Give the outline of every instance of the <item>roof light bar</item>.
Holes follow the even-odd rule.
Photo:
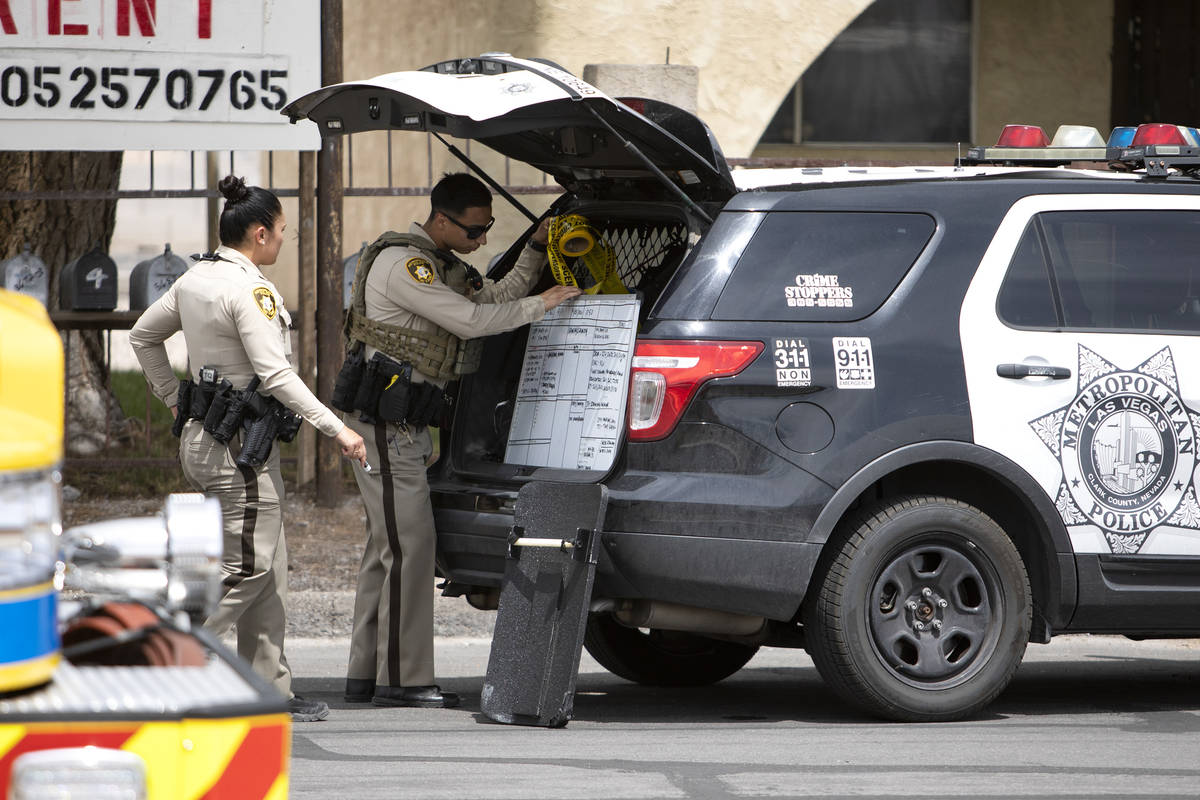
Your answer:
[[[1104,140],[1099,131],[1092,127],[1071,125],[1060,126],[1051,141],[1040,127],[1028,125],[1006,125],[994,147],[972,147],[961,163],[968,164],[986,163],[1031,164],[1049,166],[1065,165],[1077,161],[1107,160],[1107,152]]]
[[[969,148],[965,157],[958,160],[958,165],[1001,164],[1007,166],[1065,166],[1075,162],[1104,162],[1114,169],[1145,170],[1146,177],[1163,178],[1177,171],[1200,178],[1200,131],[1191,127],[1161,123],[1146,123],[1135,127],[1127,126],[1115,127],[1106,143],[1096,129],[1084,126],[1064,125],[1059,127],[1049,144],[1041,127],[1026,125],[1009,125],[1004,128],[996,146]]]

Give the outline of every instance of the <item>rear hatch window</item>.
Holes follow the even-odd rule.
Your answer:
[[[776,212],[768,213],[735,264],[712,314],[713,320],[846,321],[864,318],[877,310],[916,261],[937,227],[932,217],[919,213],[843,212]]]

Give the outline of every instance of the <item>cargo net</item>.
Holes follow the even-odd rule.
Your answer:
[[[668,279],[687,251],[687,226],[681,223],[664,223],[660,221],[639,222],[590,220],[590,224],[613,250],[618,277],[628,291],[652,289]],[[598,283],[581,258],[566,258],[566,264],[581,288],[586,290]]]

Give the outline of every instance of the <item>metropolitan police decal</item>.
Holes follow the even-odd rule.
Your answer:
[[[1112,553],[1136,553],[1142,548],[1152,531],[1161,525],[1200,530],[1200,512],[1192,477],[1196,463],[1195,432],[1200,418],[1181,400],[1176,369],[1170,348],[1164,348],[1132,370],[1123,370],[1080,344],[1077,392],[1070,404],[1029,423],[1060,463],[1064,477],[1055,503],[1067,527],[1091,523],[1102,530]]]

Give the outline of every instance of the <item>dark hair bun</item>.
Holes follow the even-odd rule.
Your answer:
[[[244,200],[249,194],[249,189],[245,184],[243,179],[232,175],[228,175],[220,180],[218,187],[220,192],[226,199],[227,203],[233,204]]]

